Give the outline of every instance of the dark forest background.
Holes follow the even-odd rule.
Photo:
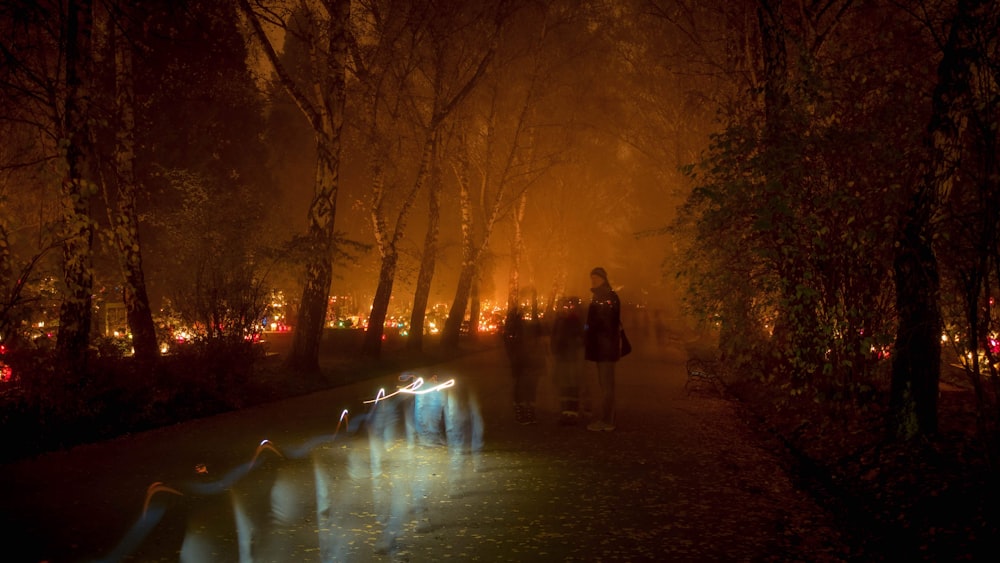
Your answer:
[[[433,0],[429,1],[159,0],[0,1],[0,423],[14,458],[334,385],[368,374],[492,345],[498,320],[514,305],[543,320],[562,296],[586,296],[589,268],[604,265],[625,303],[628,322],[665,322],[675,343],[709,362],[755,417],[826,474],[852,479],[857,498],[937,496],[964,479],[963,499],[980,498],[968,529],[983,533],[1000,453],[1000,348],[995,298],[1000,290],[1000,170],[997,165],[1000,98],[1000,7],[986,0],[746,0],[709,2],[681,0]],[[899,484],[915,473],[941,477],[935,485]]]

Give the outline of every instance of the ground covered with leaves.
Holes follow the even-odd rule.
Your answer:
[[[804,397],[794,400],[772,386],[749,382],[731,383],[726,390],[743,417],[767,439],[788,451],[791,468],[801,485],[835,513],[851,547],[851,560],[993,560],[1000,551],[998,474],[990,465],[975,425],[975,398],[957,373],[948,370],[942,380],[939,407],[940,428],[938,435],[901,444],[885,437],[885,401],[876,400],[863,405],[832,405]]]
[[[820,404],[784,400],[769,386],[731,383],[721,394],[713,386],[686,386],[685,353],[678,350],[638,351],[618,364],[618,428],[612,432],[589,432],[584,424],[561,426],[553,381],[539,382],[539,424],[517,425],[510,403],[511,378],[501,350],[494,347],[412,370],[425,377],[455,378],[447,396],[465,414],[462,425],[481,415],[484,447],[477,451],[464,441],[457,456],[444,429],[440,443],[410,445],[402,432],[381,434],[376,441],[366,429],[331,439],[341,408],[361,409],[379,386],[399,383],[393,374],[344,386],[0,466],[1,526],[10,533],[12,553],[25,553],[24,561],[82,561],[118,550],[127,561],[234,560],[248,549],[261,561],[315,560],[329,554],[335,560],[369,561],[485,560],[494,561],[847,561],[987,559],[996,552],[995,487],[968,425],[968,396],[951,388],[942,394],[942,432],[937,439],[900,447],[882,439],[879,408],[825,412]],[[165,515],[134,545],[125,541],[139,523],[147,487],[157,481],[184,494],[158,493]],[[238,479],[228,477],[249,460],[264,437],[274,445]]]
[[[852,553],[833,513],[800,487],[784,453],[738,416],[732,402],[711,394],[685,391],[683,356],[634,354],[619,364],[618,428],[612,432],[590,432],[583,425],[561,426],[553,381],[539,382],[539,424],[517,425],[510,402],[510,372],[500,350],[493,349],[416,370],[423,376],[455,377],[456,385],[447,391],[468,414],[479,413],[483,422],[483,448],[475,453],[468,442],[457,457],[445,444],[407,445],[402,433],[374,442],[361,432],[350,439],[314,441],[330,434],[341,407],[373,395],[380,381],[365,382],[0,466],[0,494],[5,500],[0,525],[11,533],[10,549],[25,554],[25,561],[74,561],[121,551],[123,561],[177,561],[183,550],[190,561],[236,560],[241,549],[254,549],[262,561],[317,560],[325,552],[336,560],[377,561],[479,560],[484,561],[843,561]],[[155,481],[186,494],[158,493],[154,499],[166,512],[134,546],[125,540],[137,527],[147,487]],[[248,461],[262,438],[269,438],[284,457],[267,450],[247,474],[230,483],[228,474]],[[193,493],[222,482],[218,493]],[[316,510],[320,502],[332,502],[331,510]]]

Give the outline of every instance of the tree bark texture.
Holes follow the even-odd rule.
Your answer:
[[[93,7],[89,0],[70,0],[67,5],[66,35],[66,92],[63,131],[66,140],[65,175],[62,184],[63,218],[66,234],[63,246],[63,274],[65,293],[59,316],[60,322],[56,347],[57,355],[64,368],[79,374],[86,372],[92,314],[93,272],[92,263],[93,224],[90,212],[90,201],[95,185],[92,178],[92,143],[90,127],[90,107],[92,71],[92,57]]]
[[[507,304],[508,310],[513,310],[519,306],[521,257],[523,252],[523,238],[522,225],[525,212],[527,205],[527,191],[521,193],[514,219],[514,235],[511,244],[511,264],[508,287],[508,293]]]
[[[373,227],[381,254],[382,254],[378,286],[375,294],[362,348],[362,356],[377,359],[380,355],[385,321],[392,294],[399,256],[398,245],[405,231],[408,214],[413,205],[417,194],[427,182],[436,150],[436,131],[430,131],[424,143],[417,175],[399,210],[392,234],[387,232],[382,207],[383,190],[381,186],[377,187],[372,212]]]
[[[313,44],[309,47],[316,55],[312,60],[309,88],[301,88],[284,67],[248,0],[238,0],[238,5],[245,15],[267,58],[273,67],[282,86],[295,102],[310,124],[315,135],[317,158],[313,197],[308,210],[306,239],[309,246],[309,259],[305,266],[305,276],[288,364],[296,370],[315,373],[319,371],[319,347],[325,324],[333,271],[336,207],[338,194],[346,88],[346,63],[348,55],[348,30],[351,4],[349,0],[332,0],[322,4],[328,19],[324,28],[323,22],[313,22],[315,34],[309,40],[319,43],[324,38],[326,45]]]
[[[12,257],[9,242],[9,225],[6,212],[0,215],[0,291],[4,292],[3,297],[7,303],[8,289],[13,287],[14,283]],[[0,319],[1,322],[7,319]],[[7,334],[4,330],[3,334]]]
[[[488,45],[476,62],[471,73],[465,79],[450,98],[445,97],[447,91],[442,80],[450,72],[445,66],[445,53],[450,47],[446,37],[432,37],[435,46],[434,69],[434,96],[431,114],[426,130],[427,135],[423,149],[417,179],[400,212],[395,231],[391,241],[393,248],[392,252],[396,253],[395,245],[401,238],[407,213],[416,194],[427,181],[435,161],[441,125],[470,94],[482,78],[494,57],[497,46],[497,36],[490,37]],[[373,351],[380,345],[382,328],[379,327],[378,343],[375,335],[366,335],[365,350]],[[372,220],[380,248],[386,248],[383,234],[379,230],[381,224],[377,217]],[[425,270],[422,262],[421,273],[428,275],[427,282],[429,291],[430,278],[433,274],[433,264],[428,264],[429,269]],[[448,337],[452,319],[449,315],[442,338],[443,343]],[[383,303],[373,303],[373,314],[375,308],[388,305],[388,296]],[[422,332],[422,318],[419,326],[411,323],[411,329]],[[454,327],[454,344],[457,345],[458,328]],[[369,322],[369,332],[374,327]],[[425,248],[425,260],[429,259]],[[435,245],[437,236],[434,232]]]
[[[475,264],[464,261],[459,276],[454,299],[449,312],[442,335],[442,346],[449,350],[457,348],[461,332],[461,324],[464,320],[469,301],[472,284],[475,273]]]
[[[118,117],[115,133],[115,159],[118,213],[113,223],[114,227],[113,237],[118,249],[123,275],[123,300],[136,358],[144,363],[154,360],[159,354],[156,332],[146,287],[138,228],[138,216],[135,205],[137,188],[134,170],[135,152],[135,102],[133,82],[133,56],[131,43],[121,33],[115,33],[112,40],[114,45],[115,65],[116,105]],[[123,20],[132,21],[126,12]]]
[[[457,288],[442,335],[442,346],[449,349],[457,349],[461,328],[461,324],[464,320],[469,302],[472,285],[478,274],[481,259],[488,246],[496,222],[500,215],[507,184],[502,177],[487,209],[487,194],[490,183],[488,168],[483,177],[480,189],[479,203],[485,217],[480,236],[476,235],[475,207],[471,192],[467,147],[463,147],[453,167],[459,187],[462,246],[462,263]],[[486,145],[487,154],[486,163],[491,160],[490,155],[494,141],[491,126]]]
[[[438,143],[435,139],[431,169],[428,205],[428,224],[412,307],[410,322],[410,329],[407,342],[407,348],[411,350],[421,350],[423,345],[424,325],[430,290],[436,266],[440,228],[440,199],[442,187],[440,171],[438,164]]]
[[[939,279],[936,260],[929,239],[930,232],[926,220],[918,217],[913,213],[908,213],[894,260],[894,271],[898,324],[892,366],[890,401],[890,430],[893,435],[904,440],[935,432],[937,428],[937,399],[941,352],[940,348],[941,326],[938,298]],[[929,204],[915,200],[913,212]]]
[[[962,135],[965,128],[974,60],[978,55],[972,47],[980,20],[976,13],[988,3],[983,0],[959,0],[938,68],[938,82],[933,93],[931,117],[927,132],[928,157],[927,172],[910,200],[910,207],[903,216],[894,262],[898,323],[891,377],[889,431],[898,439],[906,440],[937,432],[937,408],[940,374],[942,324],[939,300],[939,276],[937,259],[933,249],[933,219],[940,203],[951,191],[962,156]]]
[[[760,31],[764,70],[764,97],[765,123],[770,132],[767,136],[774,136],[782,131],[786,111],[790,104],[788,89],[788,65],[782,0],[760,0],[758,6],[758,23]]]
[[[394,252],[382,257],[377,288],[374,296],[372,310],[369,317],[361,352],[363,357],[370,358],[378,358],[380,354],[385,322],[387,315],[388,305],[391,299],[392,291],[398,260],[398,253]]]

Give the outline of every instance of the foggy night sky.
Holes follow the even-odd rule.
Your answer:
[[[559,39],[582,53],[564,65],[555,87],[546,92],[542,112],[555,108],[554,121],[569,129],[542,149],[561,152],[565,161],[550,168],[530,190],[524,228],[525,248],[521,271],[522,296],[533,286],[541,299],[548,299],[561,269],[566,277],[565,294],[589,298],[589,269],[603,265],[624,301],[666,308],[676,313],[677,291],[672,272],[665,272],[663,261],[671,247],[669,235],[637,237],[637,233],[664,228],[672,219],[688,189],[678,167],[693,162],[707,142],[711,120],[709,108],[691,104],[686,90],[695,86],[678,81],[670,68],[630,67],[619,52],[630,47],[610,43],[606,37],[589,36],[581,31]],[[288,233],[291,228],[304,229],[313,176],[312,135],[294,108],[286,108],[284,115],[298,122],[300,136],[295,144],[271,144],[270,149],[277,152],[280,201],[275,205],[275,233]],[[366,243],[374,241],[366,207],[370,181],[365,169],[365,156],[352,151],[349,141],[343,154],[341,191],[338,201],[337,228],[352,239]],[[458,192],[450,170],[445,164],[439,256],[431,291],[431,303],[452,303],[460,259]],[[411,211],[389,313],[400,312],[412,298],[427,217],[425,190]],[[336,266],[331,295],[353,294],[363,306],[369,305],[377,282],[379,255],[374,247],[359,263]],[[483,300],[503,301],[507,289],[513,213],[508,209],[497,226],[489,243],[493,258],[492,288],[487,281],[481,288]],[[676,104],[658,105],[663,115],[651,116],[635,101],[653,91]],[[568,243],[564,255],[559,255],[557,232],[564,232]],[[270,76],[269,66],[257,59],[260,76]],[[533,33],[533,28],[513,26],[507,33]]]

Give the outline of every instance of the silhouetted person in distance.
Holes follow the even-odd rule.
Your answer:
[[[578,424],[582,397],[581,378],[582,380],[584,325],[582,314],[581,299],[577,297],[566,297],[559,302],[556,309],[550,341],[550,349],[553,360],[552,372],[559,398],[560,416],[559,423],[565,425],[573,425]]]
[[[601,396],[598,405],[599,417],[587,426],[588,430],[597,431],[610,431],[615,429],[615,363],[620,359],[621,349],[621,325],[619,297],[610,286],[605,268],[597,267],[590,271],[592,298],[588,310],[585,332],[585,359],[596,363],[599,387]]]
[[[545,358],[543,352],[539,347],[541,341],[540,329],[536,322],[525,320],[517,307],[509,311],[504,324],[503,336],[505,349],[510,363],[513,380],[513,401],[516,421],[521,424],[533,424],[537,422],[535,408],[537,385],[545,367]]]

